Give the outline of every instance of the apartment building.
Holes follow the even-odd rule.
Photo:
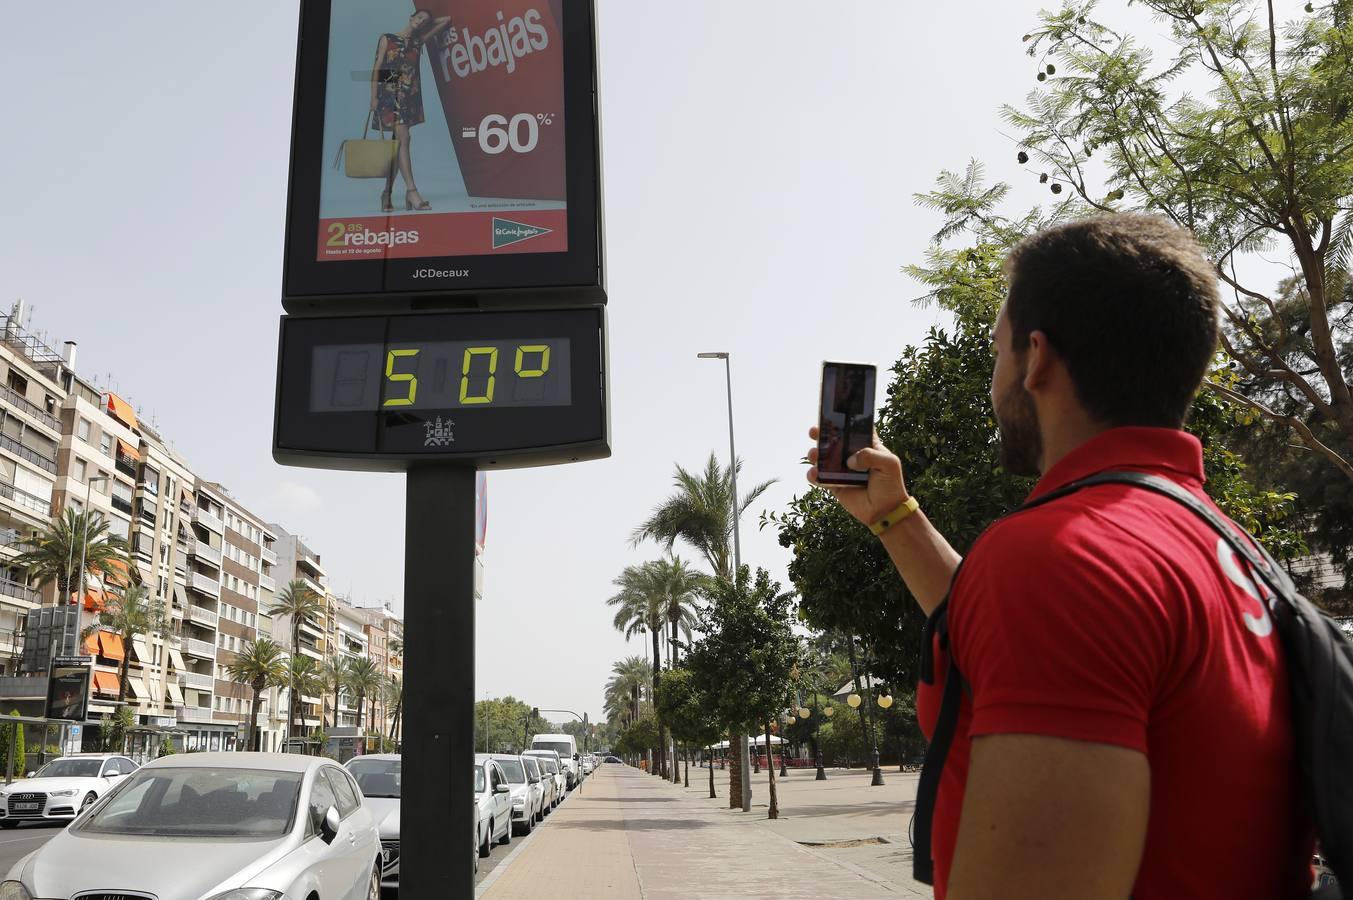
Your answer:
[[[378,607],[359,608],[364,620],[364,628],[367,636],[368,656],[380,669],[387,679],[403,682],[403,622],[392,610],[389,604]],[[368,716],[369,728],[380,728],[382,734],[390,734],[390,721],[394,714],[394,705],[382,697],[369,704],[371,711]]]
[[[21,309],[16,316],[0,316],[0,368],[4,383],[0,388],[0,675],[14,675],[19,671],[22,635],[29,612],[39,607],[40,594],[29,585],[27,575],[14,566],[12,561],[21,551],[19,543],[50,524],[58,471],[57,458],[62,437],[61,410],[66,398],[67,360],[26,334],[18,325]],[[73,344],[66,351],[73,361]]]
[[[368,657],[368,639],[365,628],[366,622],[362,611],[354,608],[346,598],[333,597],[332,602],[332,622],[334,626],[334,646],[336,654],[350,663]],[[339,691],[337,699],[338,723],[339,728],[366,727],[367,722],[359,723],[359,702],[357,697],[348,690],[344,689]],[[364,716],[369,722],[370,716]]]
[[[327,575],[319,555],[305,545],[301,538],[276,523],[269,523],[268,528],[273,541],[271,552],[276,561],[272,571],[278,595],[292,582],[298,581],[324,600],[324,612],[314,621],[302,622],[300,628],[299,653],[323,664],[330,649],[330,631],[332,599],[327,588]],[[331,719],[326,718],[324,697],[303,694],[298,709],[297,731],[307,733],[324,728]],[[292,622],[290,616],[280,616],[272,620],[273,640],[290,650],[292,641]],[[288,703],[289,691],[281,691],[277,702]]]

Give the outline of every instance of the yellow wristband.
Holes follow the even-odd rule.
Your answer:
[[[919,509],[919,503],[913,495],[904,502],[869,527],[875,535],[881,535],[894,526],[909,517]]]

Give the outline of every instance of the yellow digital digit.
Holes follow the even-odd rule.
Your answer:
[[[417,356],[421,352],[417,349],[407,349],[403,350],[390,350],[387,355],[387,362],[385,372],[387,379],[392,382],[408,382],[408,392],[405,398],[392,398],[384,401],[383,406],[390,407],[413,406],[416,400],[417,378],[414,373],[395,373],[394,368],[397,359],[406,357],[411,358]]]
[[[542,377],[549,371],[550,363],[550,345],[523,345],[516,348],[515,370],[516,374],[519,378],[537,378]],[[538,364],[540,368],[523,369],[524,356],[529,353],[537,353],[542,355]]]
[[[471,347],[466,349],[463,359],[462,378],[460,388],[459,399],[462,404],[470,405],[479,404],[488,404],[493,402],[499,351],[496,347]],[[489,373],[485,395],[480,396],[469,396],[469,389],[470,371],[474,357],[487,356],[489,360]]]

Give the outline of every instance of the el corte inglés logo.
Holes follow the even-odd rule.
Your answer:
[[[492,221],[493,235],[493,249],[497,249],[551,233],[552,229],[512,221],[495,217]]]

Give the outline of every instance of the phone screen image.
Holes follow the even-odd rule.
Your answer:
[[[818,450],[818,481],[824,484],[847,485],[865,485],[869,474],[849,469],[846,463],[857,451],[872,446],[874,423],[876,367],[868,364],[832,362],[824,362],[822,372]]]

